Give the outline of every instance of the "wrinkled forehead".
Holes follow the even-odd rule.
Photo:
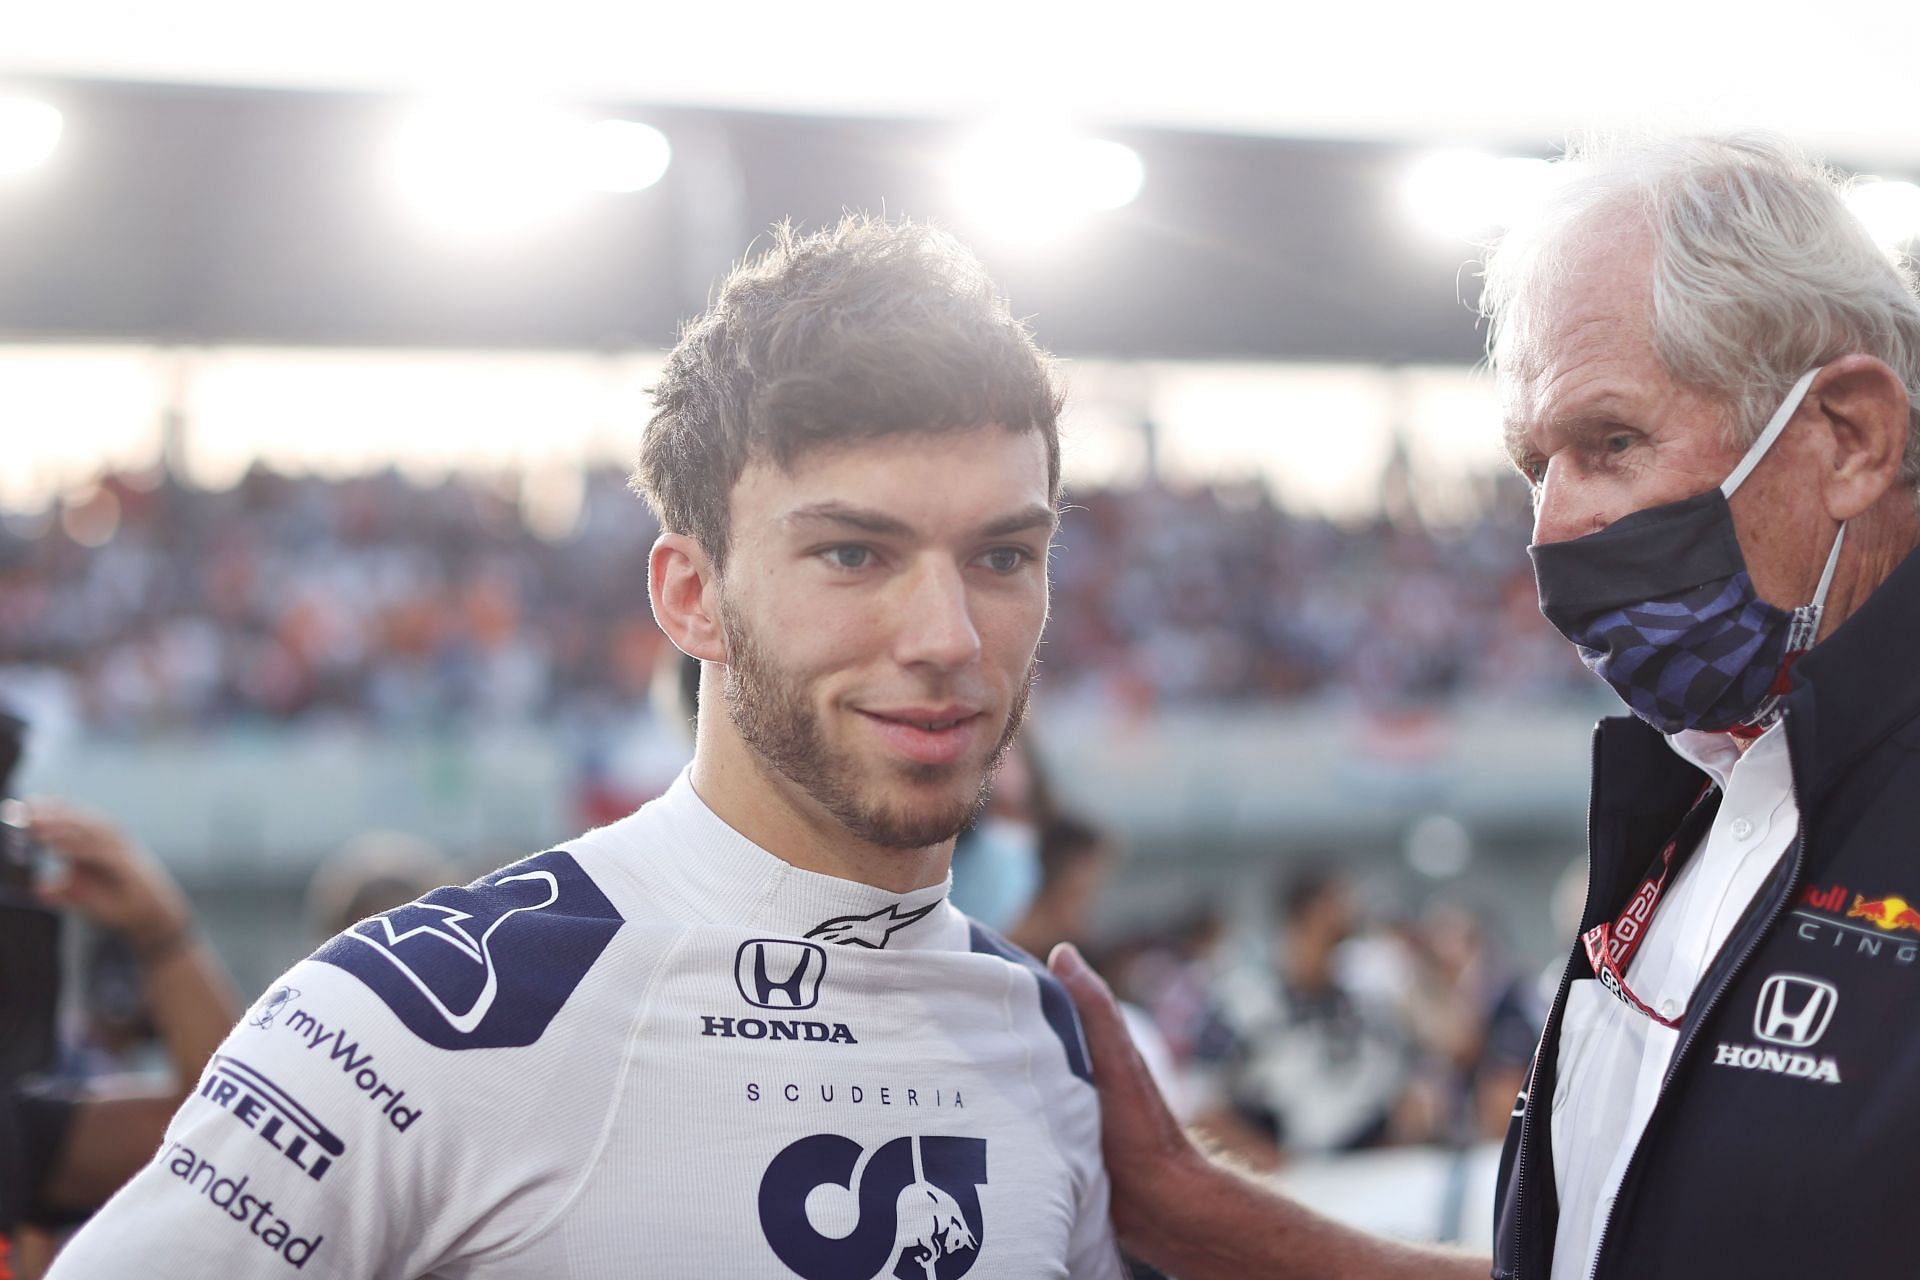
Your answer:
[[[1497,391],[1504,411],[1511,414],[1550,393],[1553,387],[1599,362],[1657,361],[1654,348],[1651,250],[1644,237],[1608,237],[1577,246],[1553,263],[1543,263],[1525,289],[1517,291],[1503,319],[1492,355]]]

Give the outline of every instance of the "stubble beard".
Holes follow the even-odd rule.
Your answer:
[[[978,783],[967,797],[929,812],[889,804],[886,796],[862,794],[858,762],[849,754],[828,745],[803,681],[780,668],[763,645],[729,613],[722,621],[729,657],[723,684],[726,712],[743,740],[771,768],[803,791],[858,839],[875,847],[903,850],[927,848],[955,837],[985,806],[992,780],[1024,721],[1037,668],[1037,656],[1017,689],[999,740],[981,768]],[[904,790],[945,779],[969,764],[933,765],[898,762],[889,766]],[[873,785],[885,791],[886,778]]]

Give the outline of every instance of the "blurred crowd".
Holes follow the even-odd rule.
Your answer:
[[[262,721],[345,719],[379,728],[606,716],[643,699],[663,642],[648,613],[644,576],[652,520],[614,469],[587,473],[564,525],[530,515],[536,499],[522,480],[455,477],[424,485],[392,472],[350,478],[290,477],[257,468],[229,491],[192,489],[164,473],[106,476],[91,493],[36,516],[0,518],[0,668],[53,683],[89,728],[124,735]],[[1042,697],[1144,710],[1175,704],[1335,697],[1382,709],[1487,694],[1534,699],[1590,695],[1591,681],[1538,615],[1525,548],[1529,515],[1523,490],[1499,489],[1486,514],[1466,526],[1437,532],[1406,516],[1351,525],[1286,512],[1257,484],[1175,490],[1161,486],[1073,493],[1053,565],[1057,594],[1043,658]]]
[[[1259,485],[1234,485],[1177,491],[1159,487],[1073,494],[1053,566],[1056,596],[1045,649],[1045,687],[1050,698],[1095,697],[1130,705],[1333,697],[1362,701],[1377,710],[1488,693],[1521,698],[1554,698],[1591,689],[1584,670],[1540,616],[1526,547],[1532,517],[1526,491],[1518,482],[1494,488],[1494,499],[1480,518],[1457,529],[1431,530],[1409,512],[1349,525],[1287,512]]]
[[[339,480],[287,477],[257,467],[230,491],[192,489],[167,476],[107,477],[76,514],[64,508],[37,522],[10,519],[0,537],[0,664],[57,672],[90,727],[132,733],[260,721],[347,719],[385,728],[449,722],[526,721],[603,707],[643,696],[663,640],[651,620],[645,589],[646,555],[654,532],[644,507],[611,470],[586,476],[575,529],[564,540],[545,540],[529,528],[518,480],[497,485],[466,478],[422,486],[392,472]],[[110,509],[110,531],[97,527],[96,505]]]
[[[1039,957],[1061,942],[1075,943],[1116,989],[1139,1048],[1177,1115],[1255,1171],[1276,1171],[1292,1159],[1419,1144],[1463,1150],[1502,1137],[1545,1017],[1549,980],[1509,955],[1486,916],[1461,902],[1435,897],[1411,912],[1397,912],[1335,859],[1282,850],[1270,910],[1230,921],[1223,905],[1199,900],[1139,931],[1103,934],[1095,928],[1101,893],[1124,853],[1118,834],[1055,803],[1048,788],[1023,781],[1034,766],[1015,760],[1009,771],[1024,802],[1010,807],[996,797],[989,821],[1025,820],[1032,831],[1038,869],[1031,898],[1004,922],[982,908],[980,880],[1005,881],[1005,873],[970,852],[966,834],[954,858],[954,900]]]

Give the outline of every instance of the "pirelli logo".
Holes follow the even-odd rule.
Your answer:
[[[346,1151],[344,1141],[294,1096],[253,1067],[231,1056],[216,1054],[198,1092],[201,1098],[222,1108],[309,1177],[318,1182]]]

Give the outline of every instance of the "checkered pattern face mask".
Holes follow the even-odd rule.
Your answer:
[[[1843,525],[1834,542],[1812,603],[1787,611],[1758,598],[1735,535],[1728,499],[1771,446],[1792,416],[1817,370],[1802,376],[1753,446],[1719,489],[1635,513],[1582,538],[1530,547],[1543,615],[1578,648],[1585,664],[1609,683],[1636,714],[1663,732],[1756,730],[1777,720],[1791,662],[1814,642],[1844,536]]]

